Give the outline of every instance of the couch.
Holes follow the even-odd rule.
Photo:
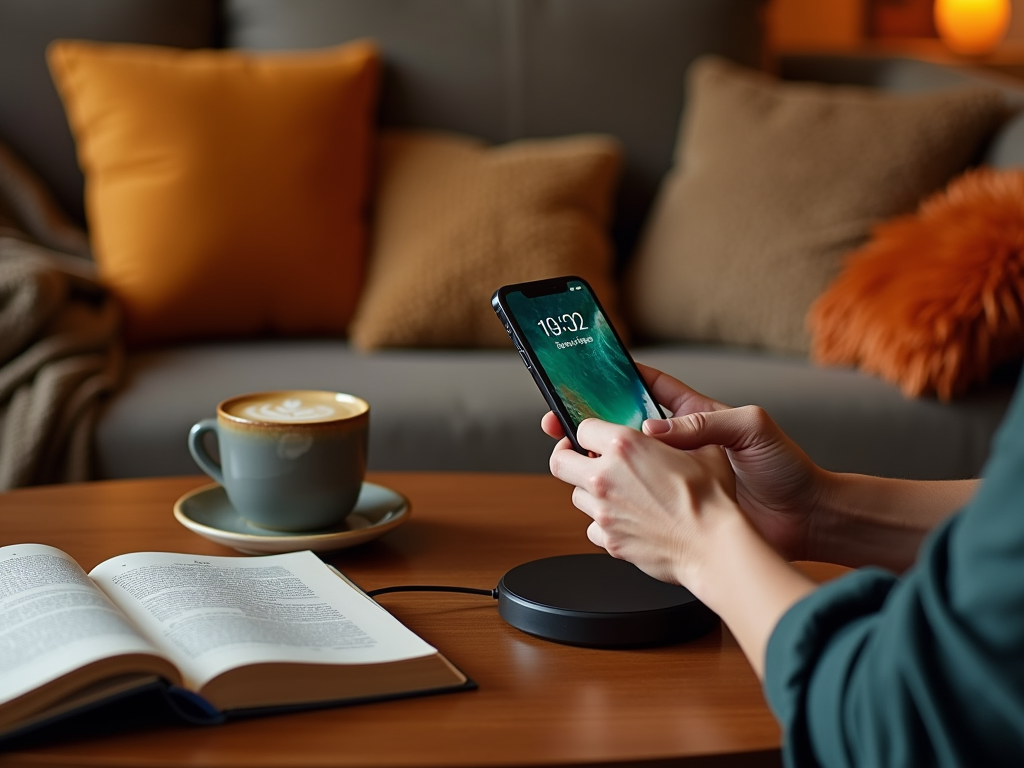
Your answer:
[[[714,53],[751,67],[767,65],[784,79],[862,85],[893,92],[927,91],[971,83],[988,83],[1005,94],[1009,106],[1024,103],[1024,86],[966,66],[951,66],[898,57],[863,55],[805,55],[774,58],[764,49],[763,2],[753,0],[92,0],[0,0],[0,138],[40,175],[72,217],[86,226],[74,143],[42,54],[46,43],[57,37],[168,45],[186,48],[309,49],[367,37],[378,41],[385,62],[379,125],[454,131],[497,144],[525,137],[597,132],[615,135],[625,150],[625,166],[616,197],[612,227],[617,277],[625,274],[662,179],[669,170],[685,97],[686,68],[699,54]],[[551,443],[537,427],[545,406],[513,348],[421,348],[362,351],[340,336],[263,337],[195,341],[129,351],[121,384],[103,407],[94,430],[96,477],[117,478],[196,473],[185,439],[192,423],[213,413],[217,401],[239,392],[293,387],[336,389],[363,396],[371,403],[370,469],[544,472]],[[655,343],[634,333],[632,347],[636,360],[660,368],[727,404],[760,404],[817,462],[829,469],[916,478],[951,478],[977,475],[1014,386],[1014,368],[951,402],[906,396],[894,385],[857,369],[820,367],[803,356],[739,345],[679,341]],[[988,143],[978,161],[1000,169],[1024,164],[1024,119],[1009,118]]]

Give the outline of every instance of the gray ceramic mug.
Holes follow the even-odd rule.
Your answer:
[[[311,531],[331,528],[341,522],[355,507],[365,475],[368,439],[369,404],[361,398],[341,393],[312,390],[289,390],[238,395],[217,405],[217,419],[205,419],[192,426],[188,442],[190,452],[200,467],[223,487],[236,511],[256,526],[283,531]],[[216,434],[221,459],[218,463],[208,452],[204,439],[208,433]]]

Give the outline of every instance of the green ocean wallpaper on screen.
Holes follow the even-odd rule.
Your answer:
[[[536,360],[547,375],[575,426],[590,416],[639,429],[645,419],[663,417],[637,375],[633,366],[586,285],[570,280],[567,291],[529,298],[518,292],[510,292],[506,299]]]

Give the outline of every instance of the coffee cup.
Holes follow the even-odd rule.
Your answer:
[[[365,475],[368,439],[369,404],[361,398],[341,393],[312,390],[287,390],[238,395],[218,404],[216,418],[203,419],[190,428],[188,447],[197,464],[224,488],[232,505],[239,514],[258,527],[290,532],[326,529],[340,524],[356,505]],[[217,461],[206,448],[205,436],[215,433],[221,461]]]

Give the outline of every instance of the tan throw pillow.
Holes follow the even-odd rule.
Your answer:
[[[392,131],[381,136],[369,273],[349,335],[358,348],[429,346],[438,347],[509,346],[508,338],[490,306],[491,293],[503,284],[576,273],[589,281],[610,313],[615,313],[616,295],[611,277],[612,249],[608,233],[612,199],[622,160],[618,143],[605,136],[584,136],[520,141],[493,148],[465,136],[417,131]]]
[[[711,56],[693,64],[688,79],[688,105],[677,146],[675,166],[663,183],[632,265],[627,291],[634,328],[656,339],[704,341],[769,348],[777,351],[806,354],[810,346],[804,318],[811,304],[839,271],[843,254],[865,242],[874,223],[915,209],[919,201],[964,168],[1006,113],[1002,97],[994,90],[971,88],[915,95],[888,95],[871,89],[782,82]]]

